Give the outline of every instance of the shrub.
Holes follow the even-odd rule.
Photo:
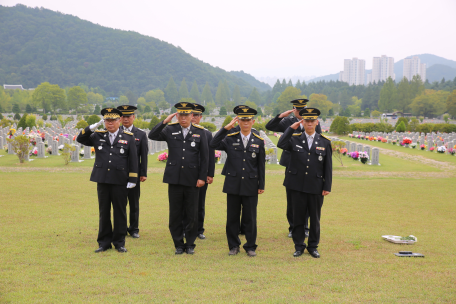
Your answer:
[[[223,105],[221,108],[220,106],[219,115],[227,115],[227,112],[225,107]]]
[[[82,129],[86,128],[89,124],[85,121],[84,120],[80,120],[76,125],[75,128],[78,129]]]
[[[42,117],[43,120],[46,121],[48,119],[47,114],[43,114]]]
[[[26,112],[19,121],[17,127],[18,128],[26,129],[25,128],[27,127],[27,123],[26,120],[28,115]]]
[[[55,115],[51,115],[50,120],[52,121],[56,121],[57,120],[57,116]]]
[[[207,129],[212,132],[216,131],[216,128],[215,124],[214,124],[210,122],[203,122],[199,124]]]
[[[27,136],[23,135],[19,135],[10,139],[8,137],[7,140],[11,144],[12,148],[15,152],[19,159],[20,163],[24,163],[24,162],[26,158],[29,153],[30,145],[29,139]]]
[[[20,120],[21,118],[21,116],[17,113],[16,112],[13,119],[16,120]]]
[[[28,114],[30,115],[27,115],[26,122],[27,127],[31,128],[35,126],[36,126],[36,116],[32,114]]]
[[[345,134],[349,133],[350,131],[349,121],[347,117],[339,116],[337,116],[332,123],[330,127],[330,131],[334,133],[342,135]]]
[[[398,119],[394,127],[395,127],[396,130],[398,126],[401,122],[404,122],[406,129],[408,126],[408,122],[407,118],[403,117],[402,117],[398,118]]]
[[[149,129],[152,130],[159,122],[160,124],[160,120],[154,115],[151,119],[150,123],[149,124]]]
[[[76,150],[76,146],[65,143],[64,146],[63,151],[61,154],[61,155],[64,160],[65,166],[66,164],[67,166],[71,159],[71,152],[75,151]]]
[[[94,114],[90,116],[89,116],[86,121],[87,121],[88,125],[91,125],[100,121],[101,120],[99,116]]]
[[[405,121],[402,121],[397,125],[396,130],[398,132],[405,132],[406,130],[406,126],[404,122]]]

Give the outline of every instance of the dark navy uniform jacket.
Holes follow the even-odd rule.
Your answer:
[[[246,148],[244,148],[240,132],[231,133],[222,127],[214,137],[211,142],[210,146],[217,150],[224,150],[227,154],[225,179],[223,193],[247,196],[254,196],[258,195],[258,189],[265,189],[265,156],[264,139],[259,136],[255,133],[251,132],[248,144]]]
[[[238,125],[235,127],[234,127],[228,131],[228,134],[239,132],[240,132],[240,126]],[[221,173],[222,175],[226,175],[226,161],[225,163]],[[259,135],[261,134],[255,129],[253,128],[252,127],[251,132],[256,134]]]
[[[277,146],[290,152],[290,163],[286,171],[285,179],[283,185],[288,188],[294,190],[312,194],[322,194],[322,190],[331,191],[332,177],[332,152],[330,140],[320,134],[316,133],[310,150],[309,151],[306,133],[294,133],[295,129],[288,128],[280,138]]]
[[[149,151],[148,146],[148,141],[147,134],[143,131],[133,125],[131,132],[132,133],[134,134],[137,153],[138,159],[138,168],[139,172],[138,176],[143,176],[147,177],[148,154]],[[123,126],[120,126],[121,130],[125,130]]]
[[[185,139],[183,136],[182,128],[178,122],[166,124],[162,121],[152,129],[148,136],[149,139],[159,141],[166,141],[168,145],[168,158],[163,179],[164,183],[196,187],[198,178],[206,182],[208,174],[208,144],[205,131],[203,127],[192,123]]]
[[[289,117],[279,118],[279,114],[269,121],[265,126],[268,130],[276,132],[284,132],[290,126],[300,120],[294,116],[289,115]],[[281,158],[279,164],[283,166],[287,167],[290,162],[290,153],[285,150],[282,153]],[[321,129],[320,124],[316,126],[316,133],[321,134]],[[303,132],[303,128],[302,130],[299,126],[293,133],[299,133]]]
[[[128,182],[134,183],[138,183],[138,160],[135,139],[132,133],[124,130],[119,130],[112,146],[109,139],[109,133],[106,129],[93,132],[87,126],[77,137],[78,142],[86,146],[93,146],[95,149],[95,161],[90,180],[94,182],[121,185],[126,186]]]
[[[206,135],[208,146],[208,154],[209,152],[208,159],[208,169],[207,176],[214,177],[215,173],[215,149],[209,147],[209,145],[213,138],[212,132],[206,129],[204,129]]]

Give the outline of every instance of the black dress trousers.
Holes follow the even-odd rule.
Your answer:
[[[195,186],[186,186],[174,184],[168,184],[169,208],[169,227],[175,248],[195,248],[195,242],[197,235],[198,207],[199,188]],[[184,216],[184,211],[187,219],[186,225],[183,224]],[[184,243],[183,233],[185,232],[186,243]]]
[[[97,189],[99,205],[99,232],[97,240],[100,247],[107,248],[111,248],[111,243],[117,248],[125,246],[125,237],[127,229],[127,225],[126,206],[128,190],[126,186],[102,183],[97,183]],[[114,229],[112,228],[111,217],[111,202],[112,202],[114,222]]]
[[[139,210],[140,188],[140,184],[142,184],[138,181],[135,187],[130,189],[128,189],[128,201],[130,208],[130,215],[129,219],[130,221],[130,225],[127,230],[130,235],[134,233],[139,233]]]
[[[256,243],[257,233],[257,212],[258,196],[243,196],[231,194],[227,194],[227,215],[226,232],[228,241],[228,245],[230,250],[241,245],[241,242],[238,235],[239,233],[241,207],[242,209],[242,215],[245,225],[244,231],[247,242],[244,244],[243,248],[247,251],[255,251],[257,247]]]
[[[292,232],[293,228],[293,210],[292,203],[291,192],[288,188],[284,188],[286,189],[287,207],[286,211],[286,215],[289,225],[289,232]],[[305,231],[309,231],[308,223],[309,221],[309,214],[308,209],[305,214],[304,221],[304,227]]]
[[[205,209],[205,204],[206,196],[208,185],[206,182],[204,186],[199,188],[198,205],[198,218],[197,231],[197,235],[202,234],[204,234],[205,228],[204,230]],[[188,219],[184,209],[183,224],[185,228],[188,224]]]
[[[304,224],[306,211],[308,211],[310,218],[310,227],[308,243],[307,247],[309,251],[317,249],[320,238],[320,224],[321,210],[324,197],[319,194],[311,194],[293,190],[289,190],[291,193],[293,212],[293,225],[292,236],[296,251],[304,251],[306,244],[304,243],[305,237],[305,233]]]

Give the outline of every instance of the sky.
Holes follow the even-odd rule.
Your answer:
[[[32,7],[42,7],[81,18],[111,28],[133,31],[165,41],[179,47],[200,60],[229,71],[243,71],[257,77],[319,76],[336,73],[343,69],[343,60],[355,57],[366,60],[366,69],[371,69],[373,57],[384,55],[394,58],[396,62],[410,55],[429,53],[456,61],[456,0],[429,0],[335,1],[283,0],[279,1],[262,0],[198,1],[131,0],[127,1],[109,0],[21,0],[0,0],[0,5],[13,6],[19,3]]]

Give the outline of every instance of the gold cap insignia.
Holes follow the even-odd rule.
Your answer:
[[[107,111],[110,112],[114,109],[111,108],[108,108]]]
[[[128,108],[128,106],[123,106],[123,107],[126,111]]]
[[[248,110],[248,108],[242,108],[243,112],[247,112]]]
[[[186,107],[187,103],[181,103],[182,107]]]
[[[313,109],[306,109],[308,113],[314,112],[313,111]]]
[[[298,99],[299,103],[303,103],[304,100],[299,100]]]

